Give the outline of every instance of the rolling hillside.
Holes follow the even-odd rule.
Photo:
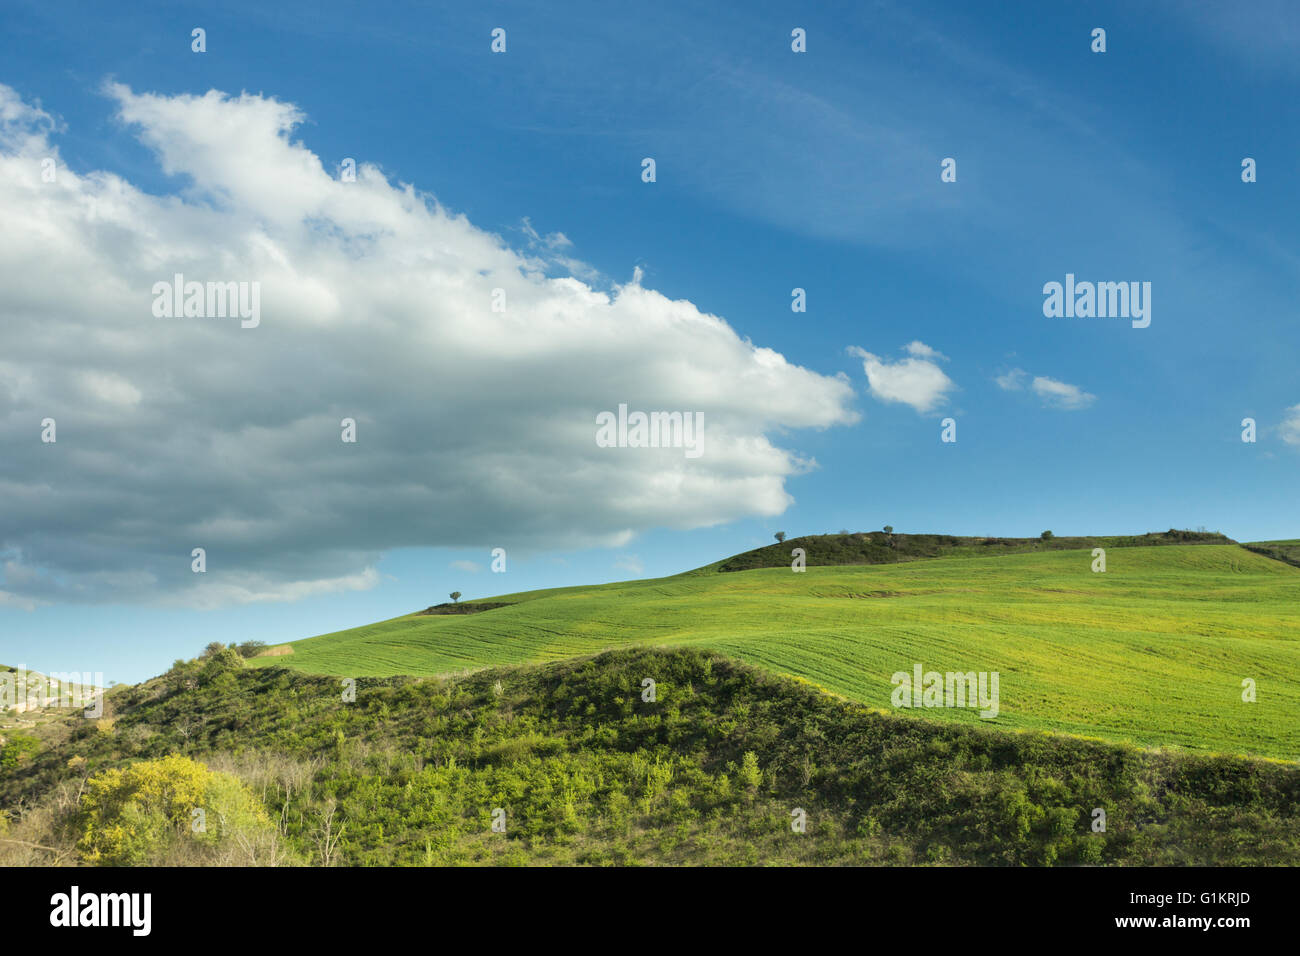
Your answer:
[[[337,680],[271,667],[252,669],[228,649],[111,695],[113,718],[48,725],[26,747],[0,746],[0,807],[25,809],[0,816],[0,864],[201,865],[675,864],[1290,865],[1300,864],[1300,767],[1245,757],[1160,753],[1057,736],[1009,733],[878,712],[826,696],[805,684],[696,649],[639,648],[521,668],[495,668],[451,679],[361,678],[353,702],[342,699]],[[207,832],[196,834],[190,823],[195,801],[209,808]],[[646,702],[639,690],[645,674],[658,676],[658,699]]]
[[[510,605],[472,614],[415,614],[293,643],[289,654],[255,661],[311,673],[354,677],[461,673],[489,666],[544,662],[634,645],[688,645],[714,650],[778,673],[792,674],[869,707],[890,708],[891,675],[920,664],[927,670],[1000,672],[1000,714],[987,722],[968,709],[932,708],[910,712],[927,718],[1014,729],[1048,730],[1142,745],[1244,753],[1296,761],[1300,746],[1300,568],[1230,544],[1171,544],[1159,547],[1108,547],[1106,573],[1093,573],[1091,550],[1042,550],[989,557],[955,556],[868,566],[811,566],[802,574],[783,567],[714,574],[722,564],[668,578],[486,597],[483,602]],[[1242,702],[1243,680],[1256,683],[1257,702]]]

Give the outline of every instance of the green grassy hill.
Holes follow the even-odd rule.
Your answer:
[[[982,545],[955,545],[959,555],[876,565],[809,566],[802,574],[780,567],[715,574],[723,563],[672,577],[599,586],[556,589],[484,598],[507,606],[470,614],[415,614],[291,644],[292,653],[254,663],[350,677],[455,674],[486,667],[544,662],[635,645],[695,646],[716,651],[775,672],[795,675],[851,700],[890,709],[891,675],[921,663],[926,670],[1000,672],[1000,715],[986,722],[967,709],[931,708],[913,712],[929,719],[1021,730],[1046,730],[1116,741],[1298,759],[1300,749],[1300,569],[1235,545],[1203,543],[1107,548],[1107,573],[1093,573],[1091,550],[1038,549],[989,557],[968,556]],[[1243,679],[1256,681],[1257,703],[1242,702]]]
[[[110,694],[111,716],[99,721],[72,720],[42,728],[39,747],[0,746],[1,865],[88,862],[222,864],[912,864],[1300,864],[1300,767],[1250,758],[1151,752],[1058,736],[1014,733],[878,712],[825,695],[805,684],[695,649],[642,648],[524,668],[495,668],[452,679],[360,678],[348,703],[336,678],[310,676],[278,667],[251,669],[229,650]],[[207,832],[194,834],[194,806],[207,807]],[[657,681],[655,702],[641,698],[646,676]],[[504,811],[505,833],[490,830],[496,808]],[[806,814],[804,833],[791,829],[798,810]],[[1093,830],[1098,811],[1105,812],[1105,832]]]

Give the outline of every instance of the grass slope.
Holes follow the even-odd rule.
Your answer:
[[[1300,743],[1300,569],[1230,545],[1108,548],[1106,574],[1091,572],[1091,551],[1048,550],[990,558],[953,557],[884,565],[762,569],[728,574],[693,572],[669,578],[503,595],[490,600],[512,605],[472,615],[412,615],[293,643],[293,655],[253,662],[343,677],[452,674],[491,666],[550,661],[633,645],[690,645],[708,648],[779,673],[797,675],[847,698],[882,708],[890,707],[891,675],[920,663],[928,670],[999,671],[1002,713],[993,721],[981,721],[972,710],[933,708],[917,712],[933,719],[1017,729],[1049,730],[1108,740],[1298,759]],[[1257,703],[1241,701],[1244,678],[1257,682]]]
[[[455,679],[359,679],[354,703],[342,702],[338,679],[309,676],[278,667],[245,669],[236,654],[183,665],[145,684],[111,693],[112,718],[44,728],[42,747],[7,764],[0,750],[0,806],[27,808],[8,821],[0,813],[0,864],[75,861],[77,839],[95,808],[91,779],[110,768],[179,752],[239,779],[277,825],[277,846],[248,847],[245,862],[324,862],[326,820],[337,840],[333,861],[352,865],[498,863],[660,864],[1300,864],[1300,767],[1244,758],[1152,752],[1055,736],[1011,733],[870,711],[795,681],[698,650],[641,648],[535,667],[494,669]],[[140,862],[204,859],[176,846],[191,840],[188,812],[172,832],[152,835]],[[639,691],[647,675],[657,681],[657,701],[644,702]],[[505,810],[506,833],[490,832],[493,807]],[[806,833],[790,828],[795,809],[806,812]],[[1092,832],[1096,808],[1106,811],[1106,832]]]

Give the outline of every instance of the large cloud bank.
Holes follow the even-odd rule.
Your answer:
[[[376,560],[385,550],[409,546],[553,548],[619,544],[651,527],[690,528],[783,511],[790,501],[784,481],[810,464],[768,436],[855,421],[849,383],[795,366],[740,337],[724,320],[632,282],[601,287],[560,236],[530,237],[519,250],[363,162],[350,183],[291,136],[303,118],[293,106],[257,95],[158,96],[108,87],[121,118],[185,186],[175,195],[149,195],[111,172],[74,173],[58,158],[56,121],[0,85],[0,449],[0,602],[30,606],[53,601],[165,601],[200,606],[283,599],[374,584]],[[594,442],[596,415],[623,403],[633,409],[704,413],[703,455],[694,459],[673,448],[601,448]],[[260,324],[245,329],[238,318],[157,318],[152,288],[179,273],[188,281],[260,283]],[[190,572],[194,547],[207,549],[207,573]],[[341,442],[343,418],[356,419],[356,443]],[[56,420],[56,442],[41,441],[43,419]],[[52,158],[58,174],[46,182],[41,161]]]

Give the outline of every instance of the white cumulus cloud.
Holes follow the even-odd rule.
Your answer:
[[[914,357],[933,360],[947,361],[948,357],[922,342],[915,340],[905,346],[905,350]]]
[[[106,89],[119,117],[181,184],[173,194],[150,194],[113,172],[71,170],[58,154],[58,122],[0,85],[0,445],[6,464],[0,475],[0,600],[22,606],[44,601],[163,601],[200,605],[275,600],[374,586],[378,558],[389,549],[414,546],[560,548],[623,545],[643,529],[690,528],[782,512],[791,502],[785,480],[812,465],[770,436],[855,422],[850,383],[791,364],[775,351],[753,345],[720,317],[640,285],[609,283],[576,259],[570,239],[522,218],[522,249],[454,214],[413,184],[391,183],[376,166],[362,161],[348,183],[293,136],[303,117],[296,107],[259,94],[152,95],[114,84]],[[703,456],[692,460],[673,448],[601,448],[595,444],[596,416],[624,402],[632,409],[704,413]],[[152,289],[179,272],[190,282],[259,282],[261,321],[255,329],[224,318],[155,318]],[[207,573],[191,573],[191,549],[206,548]],[[57,442],[40,442],[40,421],[57,420]],[[45,157],[59,159],[55,183],[40,176]],[[356,443],[339,440],[346,417],[356,421]]]
[[[848,349],[849,353],[862,359],[871,394],[881,401],[907,404],[919,413],[926,413],[945,403],[948,393],[957,386],[936,364],[936,360],[945,360],[943,355],[923,343],[915,341],[904,347],[911,357],[892,362],[855,346]]]

